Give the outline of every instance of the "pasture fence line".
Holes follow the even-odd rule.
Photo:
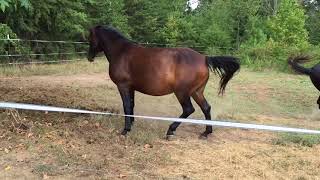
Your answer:
[[[68,41],[54,40],[50,41],[52,40],[40,40],[24,39],[20,39],[14,38],[16,39],[9,39],[11,38],[3,39],[4,38],[0,39],[0,41],[23,41],[32,42],[47,43],[63,43],[78,44],[88,44],[88,42],[80,41]]]
[[[82,114],[105,115],[123,117],[131,117],[143,119],[148,120],[167,121],[174,122],[178,122],[195,124],[204,125],[209,125],[221,127],[230,127],[234,128],[247,129],[262,130],[280,132],[302,133],[309,134],[320,134],[320,131],[316,130],[303,129],[299,128],[283,127],[279,126],[261,125],[256,124],[240,123],[224,121],[207,120],[189,119],[178,118],[162,117],[151,116],[133,115],[129,115],[107,112],[102,112],[85,110],[66,108],[49,106],[29,104],[18,103],[6,102],[0,102],[0,109],[10,109],[29,110],[33,111],[56,112],[71,113]]]
[[[83,41],[70,41],[52,40],[42,40],[24,39],[6,39],[2,38],[0,41],[24,41],[31,42],[48,43],[52,43],[75,44],[86,44],[88,45],[90,43]],[[166,43],[148,42],[141,42],[131,41],[139,44],[148,45],[154,45],[165,46],[186,47],[197,48],[197,47],[201,48],[205,48],[208,46],[198,45],[200,44],[189,45],[186,43]],[[236,48],[230,47],[226,47],[216,46],[213,48],[221,49],[236,50]]]
[[[60,41],[42,40],[10,38],[8,34],[7,38],[0,39],[0,66],[12,65],[35,64],[53,63],[66,62],[70,62],[69,60],[79,58],[86,54],[88,42],[76,41]]]
[[[19,63],[19,62],[4,64],[0,64],[0,68],[1,66],[16,65],[24,65],[39,64],[51,64],[64,63],[68,63],[75,62],[84,61],[84,59],[74,59],[72,60],[67,60],[51,61],[37,61],[27,62],[23,62]]]
[[[47,55],[45,56],[58,55],[65,55],[80,54],[85,54],[88,52],[74,52],[72,53],[51,53],[43,54],[39,53],[25,54],[12,54],[4,55],[0,55],[0,57],[15,57],[30,56],[40,56]]]
[[[88,48],[89,42],[79,41],[43,40],[33,39],[24,39],[14,38],[12,39],[8,36],[9,37],[0,39],[0,66],[13,65],[43,64],[48,63],[71,62],[71,60],[83,57],[86,53]],[[186,43],[168,43],[146,42],[132,42],[143,45],[149,47],[188,47],[193,49],[202,54],[207,55],[206,50],[207,48],[204,46],[192,43],[194,45],[189,45]],[[230,52],[237,49],[230,47],[215,47],[217,46],[211,48],[221,51]]]

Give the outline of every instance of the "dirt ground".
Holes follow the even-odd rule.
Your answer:
[[[199,140],[198,135],[205,129],[201,126],[184,124],[178,129],[176,139],[172,141],[165,141],[164,136],[169,123],[139,120],[135,122],[133,129],[128,137],[118,136],[123,124],[122,118],[58,113],[51,113],[7,110],[0,110],[0,179],[320,179],[320,144],[309,147],[294,144],[280,145],[275,142],[279,134],[269,132],[223,128],[215,128],[213,135],[206,140]],[[103,111],[122,112],[122,105],[116,87],[104,73],[59,76],[0,77],[0,101],[22,102]],[[258,96],[254,100],[266,106],[275,92],[272,86],[259,86],[257,82],[249,82],[245,85],[240,79],[229,87],[233,90],[227,98],[228,102],[218,104],[225,99],[219,97],[217,101],[210,100],[214,105],[215,117],[228,118],[258,123],[263,123],[291,125],[297,127],[320,128],[320,122],[307,113],[300,115],[292,115],[291,110],[282,114],[271,115],[268,111],[260,113],[260,109],[253,104],[247,103],[246,109],[234,99],[236,94],[242,93],[249,100],[252,95]],[[140,115],[178,116],[180,112],[180,107],[173,95],[162,97],[151,97],[137,93],[135,112]],[[191,117],[198,118],[204,118],[197,107],[197,112]],[[307,94],[295,100],[312,99],[311,95]],[[311,101],[300,101],[306,104],[310,112]]]

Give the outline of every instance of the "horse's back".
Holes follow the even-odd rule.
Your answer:
[[[131,55],[125,60],[129,62],[129,69],[133,85],[135,89],[143,93],[153,95],[162,95],[169,94],[180,88],[188,89],[192,90],[194,86],[200,86],[196,84],[207,80],[208,73],[208,69],[206,65],[205,56],[189,48],[151,48],[137,47],[131,50]]]

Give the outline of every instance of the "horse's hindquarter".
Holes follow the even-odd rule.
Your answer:
[[[312,75],[311,73],[310,77],[315,87],[320,91],[320,64],[315,66],[312,68]]]
[[[205,56],[204,56],[199,53],[187,48],[184,48],[179,51],[177,59],[176,80],[176,85],[175,89],[178,90],[183,89],[188,90],[189,95],[190,95],[196,90],[201,87],[205,85],[208,79],[209,75],[209,71],[206,62]]]

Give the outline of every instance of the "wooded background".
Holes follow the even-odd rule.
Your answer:
[[[76,41],[85,41],[89,28],[95,25],[112,25],[132,40],[143,43],[149,43],[149,46],[168,47],[175,47],[179,46],[190,47],[202,53],[213,55],[222,54],[231,54],[239,56],[243,64],[259,69],[267,68],[286,69],[286,60],[289,55],[300,53],[310,53],[317,57],[320,51],[320,0],[200,0],[197,8],[192,9],[189,2],[185,0],[77,0],[70,1],[66,0],[0,0],[0,38],[5,40],[9,34],[10,38]],[[85,45],[53,43],[44,43],[24,41],[16,41],[0,40],[0,55],[11,54],[48,53],[63,52],[77,52],[86,50]],[[4,62],[7,58],[0,58]]]

